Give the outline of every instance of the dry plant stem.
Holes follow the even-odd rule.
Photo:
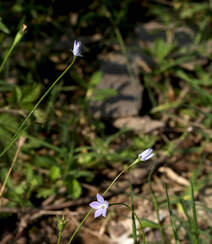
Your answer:
[[[11,173],[13,168],[14,168],[15,163],[19,154],[20,150],[24,143],[25,139],[22,135],[19,140],[18,146],[14,157],[11,165],[9,169],[5,179],[1,188],[0,193],[0,200],[2,196],[7,183],[9,177]]]
[[[182,177],[176,173],[170,168],[166,167],[160,167],[159,170],[159,172],[164,173],[165,173],[167,177],[171,179],[173,181],[181,185],[185,186],[189,186],[189,181],[186,179]]]
[[[104,196],[110,189],[113,185],[118,179],[121,175],[127,171],[133,166],[137,164],[137,163],[141,161],[140,160],[138,157],[134,162],[130,164],[127,168],[121,171],[115,178],[112,182],[107,188],[102,195]],[[71,237],[68,243],[66,244],[70,244],[82,226],[85,221],[93,211],[93,209],[90,209],[86,216],[84,218],[74,232]]]

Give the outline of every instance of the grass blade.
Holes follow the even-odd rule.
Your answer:
[[[199,233],[197,219],[196,209],[194,195],[193,184],[191,180],[190,183],[190,190],[191,206],[193,218],[192,225],[193,235],[194,239],[193,240],[194,242],[192,243],[197,244],[199,243]]]
[[[180,244],[179,237],[178,239],[178,234],[176,228],[175,222],[174,220],[172,211],[169,197],[166,184],[164,184],[165,191],[166,193],[168,208],[170,216],[171,223],[172,229],[176,243],[176,244]]]

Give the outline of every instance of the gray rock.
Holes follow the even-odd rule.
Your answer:
[[[137,115],[141,107],[142,95],[142,87],[139,81],[138,74],[137,70],[135,65],[131,63],[135,75],[135,79],[131,79],[128,72],[126,67],[125,58],[122,54],[113,52],[102,58],[101,68],[103,75],[102,79],[99,84],[96,88],[96,90],[108,88],[113,89],[117,91],[117,96],[110,97],[101,102],[91,101],[91,111],[95,117],[108,118],[119,118],[121,117]]]
[[[142,117],[138,116],[134,116],[132,117],[127,117],[119,118],[114,121],[113,120],[113,125],[117,128],[121,128],[124,126],[129,129],[133,130],[135,132],[146,134],[151,132],[154,130],[162,128],[165,126],[163,121],[153,120],[148,116],[144,116]]]

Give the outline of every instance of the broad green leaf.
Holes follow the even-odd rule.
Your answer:
[[[19,195],[25,194],[24,193],[26,190],[27,186],[25,181],[21,182],[15,189],[15,193]]]
[[[94,153],[86,153],[79,155],[78,160],[79,164],[84,164],[85,165],[90,163],[93,159],[95,155]]]
[[[39,189],[39,191],[37,195],[38,198],[46,198],[54,194],[55,192],[55,190],[53,189]]]
[[[67,188],[68,192],[71,196],[74,200],[75,199],[79,198],[82,192],[82,189],[80,184],[78,180],[74,179],[68,182],[67,183]]]
[[[98,71],[94,73],[91,77],[89,84],[91,87],[94,87],[98,85],[102,78],[102,72],[100,71]]]
[[[41,89],[41,85],[39,84],[34,83],[33,85],[28,86],[24,87],[23,91],[23,95],[21,103],[23,104],[25,103],[29,103],[33,102],[37,99],[40,94]]]
[[[34,174],[34,171],[31,165],[29,164],[27,164],[25,169],[25,173],[27,181],[27,184],[33,189],[42,184],[43,183],[43,179],[41,175]]]
[[[61,172],[59,167],[55,166],[53,166],[50,168],[50,172],[49,175],[52,181],[55,181],[57,179],[61,176]]]
[[[113,89],[107,88],[103,89],[100,89],[95,91],[95,94],[93,98],[94,101],[103,101],[108,98],[111,97],[115,96],[117,95],[117,91]]]
[[[19,124],[18,123],[15,117],[10,114],[6,113],[2,113],[1,115],[0,113],[0,127],[4,128],[5,129],[9,132],[10,130],[10,132],[14,132],[17,128]]]
[[[31,182],[32,181],[34,177],[34,173],[31,165],[29,164],[27,164],[25,170],[25,171],[27,182]]]

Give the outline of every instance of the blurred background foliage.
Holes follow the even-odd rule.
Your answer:
[[[79,58],[70,71],[52,91],[35,112],[30,120],[24,133],[26,140],[20,156],[8,183],[4,196],[7,200],[7,206],[35,206],[48,197],[58,193],[70,199],[75,199],[86,194],[83,183],[97,184],[105,168],[113,169],[117,163],[126,163],[132,160],[143,150],[154,145],[164,153],[173,153],[173,141],[180,138],[191,125],[193,130],[190,136],[190,140],[195,142],[184,148],[184,153],[192,152],[197,156],[195,161],[196,165],[201,156],[200,152],[212,153],[209,148],[211,136],[210,131],[212,123],[211,109],[212,101],[212,79],[211,75],[212,33],[211,28],[212,22],[211,1],[174,1],[104,0],[76,1],[55,0],[39,1],[9,0],[0,2],[0,57],[2,61],[21,23],[25,23],[28,31],[13,52],[0,76],[0,145],[1,151],[37,100],[62,71],[70,61],[72,56],[71,50],[75,39],[83,41],[83,58]],[[166,125],[161,134],[136,134],[132,131],[125,128],[119,130],[113,127],[111,122],[94,118],[89,111],[90,98],[94,96],[93,89],[97,86],[101,79],[99,56],[114,50],[119,43],[114,30],[118,28],[125,42],[133,35],[137,26],[146,24],[154,20],[163,27],[163,35],[154,39],[150,45],[142,42],[140,47],[136,47],[138,53],[142,51],[151,61],[152,65],[150,73],[140,67],[140,73],[141,83],[144,87],[143,106],[141,110],[142,115],[148,114],[151,118],[165,121]],[[11,150],[0,159],[1,163],[0,177],[2,183],[9,168],[17,146],[13,146]],[[114,93],[110,90],[109,93],[99,93],[96,99],[103,100]],[[178,27],[188,29],[185,35],[176,34]],[[149,35],[156,35],[159,30],[152,30]],[[60,189],[65,186],[65,190],[61,193]]]

